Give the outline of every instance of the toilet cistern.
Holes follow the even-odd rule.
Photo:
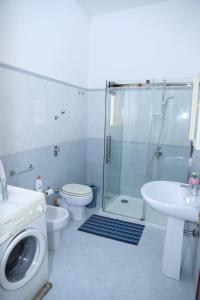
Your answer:
[[[0,178],[1,188],[2,196],[2,200],[7,200],[8,198],[8,194],[7,181],[4,168],[2,163],[0,159]]]

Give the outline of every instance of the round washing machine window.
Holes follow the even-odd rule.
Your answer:
[[[27,229],[17,235],[11,242],[6,249],[5,253],[2,260],[0,268],[0,283],[3,288],[8,290],[12,290],[17,289],[23,286],[30,281],[32,277],[36,274],[43,260],[46,250],[46,241],[43,235],[39,232],[33,229]]]

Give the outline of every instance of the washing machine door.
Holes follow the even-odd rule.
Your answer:
[[[18,234],[10,243],[6,249],[5,253],[2,259],[0,267],[0,283],[1,287],[7,290],[13,290],[22,287],[29,282],[32,278],[37,272],[40,267],[44,257],[46,253],[46,241],[44,236],[39,232],[33,229],[27,229]]]

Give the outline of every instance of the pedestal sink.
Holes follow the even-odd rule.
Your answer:
[[[142,186],[141,192],[144,199],[151,207],[160,212],[164,214],[168,217],[167,222],[166,233],[163,257],[162,266],[162,272],[167,276],[179,280],[180,276],[181,265],[182,249],[184,230],[184,222],[187,221],[195,222],[199,222],[200,202],[200,194],[197,196],[193,196],[191,190],[187,186],[182,183],[166,181],[154,181],[146,184]]]

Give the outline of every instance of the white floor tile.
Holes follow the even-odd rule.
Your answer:
[[[148,227],[146,227],[142,237],[138,246],[127,244],[78,231],[76,229],[80,226],[80,222],[71,222],[68,228],[63,232],[62,245],[58,250],[49,252],[50,279],[53,284],[53,288],[44,299],[47,300],[134,300],[194,300],[194,294],[192,282],[185,272],[183,273],[180,281],[176,281],[163,276],[160,271],[164,236],[164,231]]]

